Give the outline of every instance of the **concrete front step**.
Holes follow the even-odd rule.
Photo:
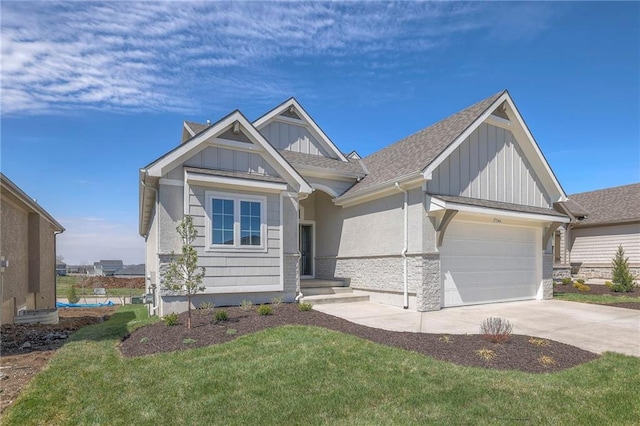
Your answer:
[[[350,293],[344,293],[342,294],[338,294],[316,295],[306,296],[301,299],[301,302],[309,303],[313,305],[321,304],[344,303],[356,302],[369,301],[369,295],[358,295]]]
[[[353,290],[349,287],[302,287],[302,293],[306,296],[321,295],[338,294],[346,294],[353,293]]]
[[[333,287],[346,287],[346,283],[342,280],[335,280],[313,279],[301,279],[300,282],[301,288],[305,289],[308,288]]]

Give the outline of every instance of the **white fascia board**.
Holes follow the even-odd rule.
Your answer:
[[[394,184],[397,182],[403,185],[405,189],[412,189],[411,186],[416,185],[421,185],[425,180],[420,172],[419,172],[393,180],[395,181],[386,182],[376,185],[360,193],[349,196],[343,196],[333,199],[334,204],[338,206],[347,207],[387,196],[391,193],[399,192],[398,191]]]
[[[328,137],[315,122],[306,112],[302,106],[293,98],[292,98],[269,112],[252,123],[256,127],[254,128],[260,129],[276,119],[293,124],[308,126],[311,133],[316,139],[337,156],[342,161],[348,162],[347,158],[343,154]],[[286,120],[280,120],[279,115],[292,106],[295,107],[297,112],[302,116],[303,121],[294,120],[290,121]]]
[[[435,196],[431,196],[431,206],[435,206],[435,209],[429,211],[439,211],[444,209],[451,210],[457,210],[461,212],[489,215],[499,217],[505,217],[531,221],[546,222],[557,222],[568,223],[570,222],[570,218],[564,216],[548,215],[536,213],[532,213],[511,211],[494,208],[478,206],[449,202],[439,199]]]
[[[533,136],[530,132],[527,126],[510,96],[507,95],[506,101],[510,108],[506,112],[511,119],[511,121],[516,121],[519,126],[513,126],[516,128],[510,130],[515,133],[521,132],[535,153],[538,161],[533,163],[535,169],[539,170],[541,165],[543,173],[539,173],[539,177],[551,185],[558,195],[554,202],[563,202],[568,200],[567,196],[541,151]],[[538,163],[538,167],[534,165]]]
[[[287,183],[268,182],[253,180],[231,177],[211,175],[188,171],[185,172],[187,183],[200,185],[222,187],[262,192],[274,192],[278,193],[287,190]]]
[[[468,137],[490,116],[494,109],[508,98],[508,94],[504,93],[481,115],[459,136],[433,161],[421,172],[425,178],[430,177],[440,164],[454,152],[464,141]]]

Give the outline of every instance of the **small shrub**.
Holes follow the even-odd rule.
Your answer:
[[[582,284],[578,283],[579,282],[574,282],[573,285],[574,288],[578,289]]]
[[[494,351],[489,349],[483,348],[484,349],[477,350],[475,351],[477,355],[485,361],[489,361],[494,360],[496,356]]]
[[[178,314],[174,312],[171,313],[163,317],[163,320],[166,326],[174,326],[178,324]]]
[[[275,308],[279,307],[283,302],[283,298],[281,297],[275,297],[271,299],[271,305]]]
[[[613,285],[614,284],[610,281],[605,281],[605,283],[604,283],[607,288],[612,289]]]
[[[539,363],[546,367],[550,367],[557,364],[554,358],[546,355],[541,355],[538,359]]]
[[[301,303],[298,306],[299,311],[306,312],[311,311],[313,307],[313,305],[309,303],[305,302]]]
[[[438,340],[441,342],[446,343],[448,344],[453,342],[453,338],[451,336],[445,335],[441,335]]]
[[[505,319],[496,317],[490,317],[483,322],[480,328],[481,337],[486,340],[496,343],[502,343],[507,341],[510,337],[513,328],[509,321]]]
[[[213,303],[209,302],[203,302],[198,306],[198,310],[205,312],[205,313],[213,311],[213,310],[215,306]]]
[[[575,280],[577,281],[576,282],[583,285],[585,284],[585,280],[580,278]]]
[[[590,287],[586,285],[585,286],[584,284],[577,288],[581,292],[588,292],[590,291]]]
[[[196,340],[190,338],[186,338],[184,339],[183,340],[183,344],[193,344],[197,342]]]
[[[148,337],[144,337],[140,339],[140,343],[144,343],[143,344],[148,342]]]
[[[568,277],[564,277],[563,279],[562,277],[561,283],[564,285],[568,285],[572,283],[572,279]]]
[[[265,304],[261,305],[257,308],[257,313],[260,315],[265,315],[263,316],[272,315],[273,311],[273,309],[268,305],[263,305]]]
[[[66,295],[69,303],[73,304],[77,303],[81,299],[80,298],[77,293],[75,285],[72,285],[68,290]]]
[[[235,335],[237,332],[237,330],[232,328],[230,328],[226,330],[226,334],[229,335]]]
[[[228,321],[228,315],[226,311],[224,310],[219,310],[215,312],[214,318],[216,321],[221,322]]]
[[[245,299],[244,301],[243,299],[240,306],[243,311],[249,311],[252,309],[253,305],[252,301],[248,300]]]
[[[536,337],[531,337],[528,342],[537,346],[549,346],[549,341],[545,339],[535,338]]]

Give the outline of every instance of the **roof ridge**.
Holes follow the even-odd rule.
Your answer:
[[[637,183],[636,183],[621,185],[612,187],[604,188],[588,191],[581,192],[568,195],[568,197],[580,196],[585,194],[589,194],[599,192],[604,192],[616,189],[621,189],[619,188],[638,186],[640,187],[640,182]]]

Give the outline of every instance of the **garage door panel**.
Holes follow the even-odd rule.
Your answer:
[[[515,227],[487,224],[460,222],[453,221],[449,226],[441,249],[443,300],[443,306],[450,306],[536,298],[536,275],[537,261],[536,254],[538,232],[535,228]]]

